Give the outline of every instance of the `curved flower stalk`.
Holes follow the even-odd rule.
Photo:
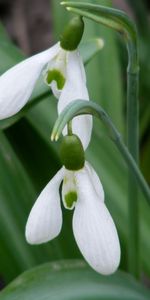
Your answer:
[[[82,254],[91,267],[96,271],[104,275],[112,274],[118,267],[120,260],[120,245],[115,225],[109,212],[104,202],[104,193],[102,185],[96,173],[92,167],[88,162],[83,162],[83,156],[78,156],[78,166],[84,165],[79,170],[68,170],[66,166],[61,168],[58,172],[42,191],[35,203],[30,213],[26,227],[26,238],[29,244],[39,244],[47,242],[53,239],[60,233],[62,225],[62,217],[61,204],[59,192],[59,188],[62,181],[62,199],[64,207],[70,210],[74,209],[72,226],[75,239]],[[74,160],[71,162],[70,148],[68,153],[66,152],[68,159],[68,165],[74,166]],[[77,147],[74,153],[78,152]]]
[[[78,33],[76,44],[73,44],[73,49],[69,50],[64,49],[65,43],[65,39],[68,39],[65,33],[62,37],[62,41],[58,43],[49,49],[31,57],[21,62],[4,73],[0,78],[0,120],[7,118],[19,112],[29,99],[31,95],[37,80],[43,71],[44,80],[51,88],[53,93],[58,100],[58,114],[64,109],[67,104],[76,99],[82,98],[88,100],[89,98],[86,83],[86,77],[82,59],[77,48],[79,41],[81,38],[83,31],[80,27],[82,24],[80,20],[79,26],[76,20],[76,23],[72,29],[76,29],[77,25],[81,31],[80,36]],[[92,127],[92,116],[82,116],[73,120],[73,131],[79,136],[82,141],[84,148],[87,148],[90,140]],[[69,31],[69,37],[74,33]],[[82,124],[82,132],[80,130]],[[66,129],[62,132],[65,133]]]

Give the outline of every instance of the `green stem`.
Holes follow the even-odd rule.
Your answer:
[[[139,123],[138,114],[138,84],[139,78],[138,74],[139,70],[138,60],[137,45],[137,34],[136,29],[134,24],[124,12],[122,11],[99,5],[95,5],[90,3],[74,2],[63,2],[63,5],[69,10],[73,12],[84,16],[94,21],[102,24],[112,28],[121,33],[124,39],[127,46],[128,52],[128,57],[129,65],[128,63],[127,82],[127,140],[128,148],[136,162],[138,162],[139,151],[138,136],[138,121]],[[129,231],[128,252],[129,256],[128,263],[129,270],[135,277],[139,277],[139,257],[138,253],[139,245],[139,221],[138,198],[138,188],[136,184],[135,180],[132,174],[129,174],[128,178],[129,186],[128,192],[129,196],[128,198],[129,200]]]
[[[67,123],[67,127],[68,135],[72,135],[72,120],[71,120]]]
[[[139,66],[137,48],[137,39],[133,40],[128,40],[127,43],[128,53],[128,57],[129,61],[127,71],[127,141],[128,149],[134,159],[138,165],[139,159],[139,107],[138,98],[139,76]],[[128,250],[128,264],[129,272],[135,276],[135,277],[139,277],[139,209],[138,190],[138,186],[132,173],[129,172],[128,179],[128,207],[129,223],[128,245],[129,243]]]

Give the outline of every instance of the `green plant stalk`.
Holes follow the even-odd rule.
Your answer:
[[[138,105],[138,94],[139,70],[137,39],[137,34],[136,29],[134,24],[128,17],[124,12],[104,6],[87,3],[75,2],[63,2],[62,4],[70,11],[81,15],[93,20],[104,25],[112,28],[121,33],[124,38],[128,51],[128,58],[127,81],[127,142],[128,148],[134,159],[138,164],[139,151],[138,126],[139,128]],[[138,187],[136,183],[135,179],[133,175],[129,169],[128,182],[128,207],[129,223],[128,256],[128,264],[129,272],[133,274],[135,277],[139,277],[139,220],[138,197]]]
[[[98,117],[104,124],[107,127],[109,135],[112,141],[114,142],[121,154],[124,158],[137,183],[143,192],[148,203],[150,206],[150,191],[149,187],[142,174],[138,166],[122,140],[121,136],[110,118],[101,106],[91,101],[80,100],[76,100],[74,101],[68,105],[66,107],[61,113],[57,119],[54,125],[51,137],[51,139],[57,141],[64,128],[69,121],[76,116],[84,114],[91,114],[94,116]]]
[[[129,63],[127,71],[127,131],[127,141],[128,149],[133,157],[138,164],[139,160],[139,111],[138,98],[139,76],[139,68],[138,61],[137,46],[134,43],[128,44],[128,49]],[[128,199],[129,229],[128,242],[130,246],[130,251],[128,251],[128,265],[130,273],[131,273],[137,277],[139,277],[139,217],[139,210],[138,191],[138,187],[133,176],[129,170],[128,181]]]

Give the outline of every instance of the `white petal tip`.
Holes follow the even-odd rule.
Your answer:
[[[31,245],[38,244],[39,244],[38,239],[37,241],[36,236],[33,236],[32,231],[33,230],[29,230],[29,227],[27,222],[25,233],[25,236],[27,243]]]
[[[28,229],[26,229],[25,236],[27,243],[31,245],[39,245],[45,243],[46,243],[51,240],[55,238],[58,234],[59,236],[59,234],[61,230],[61,226],[57,233],[56,232],[54,236],[52,235],[46,235],[43,233],[42,233],[41,237],[38,232],[33,234],[32,230],[31,229],[28,233]]]
[[[30,215],[27,222],[25,232],[25,237],[27,242],[32,245],[37,245],[45,243],[53,239],[58,236],[61,230],[62,224],[61,216],[58,217],[58,220],[57,218],[57,214],[55,218],[56,220],[56,224],[53,225],[52,223],[46,224],[46,223],[43,219],[43,221],[45,224],[45,226],[41,226],[41,228],[38,223],[33,224],[33,222],[31,222],[31,220]],[[58,215],[62,213],[60,212],[58,212]],[[46,220],[46,215],[45,218]],[[49,221],[50,223],[50,220]]]
[[[109,259],[104,257],[102,258],[101,256],[101,260],[97,259],[97,261],[94,259],[90,259],[90,262],[87,258],[87,261],[92,268],[97,272],[103,275],[107,276],[111,275],[116,272],[119,266],[120,262],[120,248],[118,248],[118,253],[116,253],[116,257],[109,258]]]
[[[41,240],[33,239],[32,237],[26,236],[25,236],[27,243],[31,245],[37,245],[42,244],[48,242],[48,240]]]
[[[28,244],[33,245],[38,244],[38,242],[30,237],[31,236],[28,236],[27,232],[25,235],[25,238]]]
[[[46,235],[44,231],[40,231],[38,230],[39,228],[30,223],[30,217],[28,222],[27,220],[27,222],[25,232],[25,237],[28,244],[32,245],[36,245],[48,242],[51,238],[50,236]]]

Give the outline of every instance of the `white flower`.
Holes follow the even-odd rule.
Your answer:
[[[63,50],[60,45],[60,43],[58,43],[49,49],[31,57],[21,62],[4,73],[0,78],[0,120],[7,118],[17,113],[28,101],[31,95],[37,80],[46,65],[46,69],[44,72],[44,78],[47,84],[51,87],[54,94],[59,100],[58,105],[58,114],[62,111],[67,104],[74,100],[79,99],[89,100],[88,92],[87,90],[85,73],[83,63],[79,54],[78,50],[70,51]],[[92,123],[92,116],[78,116],[73,121],[73,130],[80,138],[83,144],[84,148],[87,148],[91,137]],[[64,133],[67,132],[65,128]]]
[[[62,197],[65,208],[70,209],[75,208],[73,215],[73,230],[75,239],[82,254],[92,268],[98,272],[105,275],[113,273],[118,267],[120,260],[120,246],[116,228],[111,216],[104,203],[104,194],[102,185],[96,173],[89,163],[86,162],[84,167],[78,171],[69,171],[63,167],[57,173],[40,194],[32,209],[29,216],[26,227],[26,239],[31,244],[37,244],[44,243],[53,239],[60,233],[62,225],[62,215],[59,191],[59,187],[62,180],[63,180],[62,193]]]

